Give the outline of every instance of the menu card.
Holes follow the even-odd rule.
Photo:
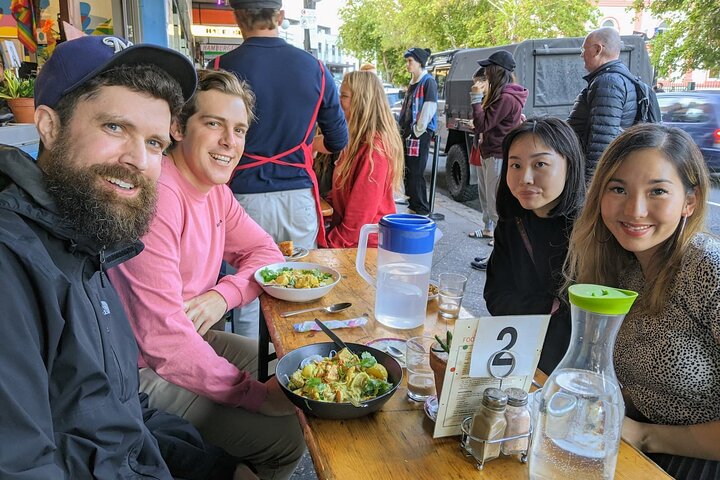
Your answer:
[[[506,389],[512,387],[529,391],[545,337],[550,315],[525,315],[458,319],[455,324],[441,396],[438,400],[438,409],[433,438],[462,434],[460,426],[464,418],[474,414],[480,404],[484,390],[490,387]]]

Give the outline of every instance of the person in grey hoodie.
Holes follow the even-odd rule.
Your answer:
[[[483,137],[480,145],[481,165],[476,167],[478,175],[478,188],[484,226],[468,235],[477,238],[492,238],[498,219],[496,204],[496,195],[502,163],[502,143],[507,133],[520,124],[522,111],[528,96],[527,89],[517,84],[514,73],[516,64],[511,52],[500,50],[483,60],[477,61],[484,70],[486,82],[476,81],[470,91],[475,135]],[[470,263],[473,268],[484,270],[488,262],[478,257]]]

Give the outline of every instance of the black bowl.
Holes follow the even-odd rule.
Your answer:
[[[396,391],[402,380],[402,368],[395,358],[382,351],[362,344],[348,343],[348,347],[356,354],[360,355],[366,351],[373,355],[377,361],[388,370],[388,381],[392,383],[393,387],[383,395],[361,402],[361,406],[357,407],[349,403],[337,403],[325,402],[309,399],[296,394],[287,387],[289,377],[300,368],[300,363],[306,358],[316,354],[328,358],[332,350],[339,350],[333,342],[326,342],[303,346],[288,353],[279,359],[276,369],[276,376],[286,396],[299,408],[306,412],[319,418],[330,419],[349,419],[361,417],[376,411],[391,398]]]

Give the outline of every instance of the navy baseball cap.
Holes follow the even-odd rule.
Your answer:
[[[42,104],[54,108],[61,98],[96,76],[120,65],[150,64],[166,72],[179,83],[186,101],[194,94],[197,83],[196,70],[190,61],[180,53],[163,47],[147,44],[136,44],[116,36],[87,36],[64,42],[57,46],[50,58],[42,67],[36,80],[34,94],[36,107]]]

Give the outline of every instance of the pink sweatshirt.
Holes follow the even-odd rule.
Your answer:
[[[124,303],[140,349],[140,367],[148,366],[167,381],[223,404],[257,411],[267,396],[267,387],[217,354],[197,332],[184,311],[183,302],[211,290],[217,291],[226,301],[229,309],[249,303],[263,291],[253,278],[254,272],[263,265],[285,261],[271,237],[248,216],[225,185],[213,187],[207,194],[198,191],[181,175],[170,159],[163,158],[162,171],[158,184],[157,214],[147,235],[141,239],[146,247],[138,256],[107,272]],[[217,281],[223,259],[238,269],[237,273]]]

